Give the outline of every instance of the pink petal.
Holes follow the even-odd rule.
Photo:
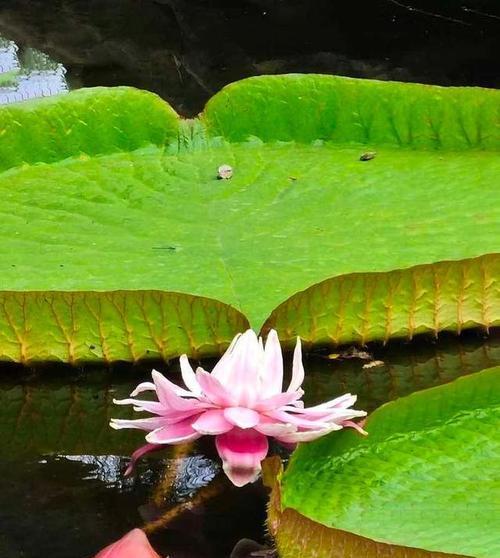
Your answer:
[[[329,402],[331,406],[338,407],[350,407],[356,403],[357,399],[357,395],[353,395],[349,393],[347,393]]]
[[[146,536],[142,530],[138,529],[134,529],[119,540],[113,543],[102,550],[94,558],[160,558],[160,557],[151,546]]]
[[[303,393],[302,391],[298,391],[294,392],[285,392],[260,401],[253,407],[260,412],[266,412],[279,409],[284,406],[288,405],[292,403],[301,397]]]
[[[365,431],[360,424],[355,423],[352,421],[344,421],[342,424],[343,427],[349,427],[353,428],[359,433],[362,435],[367,436],[368,432]]]
[[[149,431],[159,428],[165,424],[165,419],[162,417],[150,417],[152,418],[138,419],[133,420],[121,419],[111,419],[110,424],[111,427],[116,430],[127,428],[138,429]]]
[[[197,399],[184,399],[176,394],[176,390],[180,390],[180,388],[168,380],[161,374],[153,369],[152,375],[156,388],[158,398],[164,405],[168,409],[179,411],[186,411],[193,408],[199,408],[201,405]]]
[[[278,422],[272,420],[267,417],[261,417],[261,422],[254,428],[259,432],[269,437],[277,437],[292,433],[297,431],[297,427],[295,425]]]
[[[333,409],[344,409],[350,407],[355,404],[357,400],[357,396],[354,396],[348,393],[337,398],[332,400],[306,409],[307,412],[320,411],[327,411]]]
[[[360,411],[352,409],[338,409],[333,411],[328,419],[330,421],[339,422],[343,422],[350,419],[355,418],[361,418],[366,416],[368,414],[364,411]]]
[[[317,430],[320,429],[327,428],[331,425],[325,421],[319,420],[310,420],[302,415],[290,414],[284,411],[278,409],[278,410],[266,412],[266,416],[267,416],[275,421],[284,423],[285,424],[292,424],[302,429],[313,429]]]
[[[261,462],[267,454],[268,450],[268,442],[266,436],[252,429],[244,430],[235,428],[231,431],[216,437],[216,448],[223,462],[223,468],[226,474],[233,484],[240,487],[256,480],[261,470]]]
[[[162,403],[153,401],[146,401],[130,398],[119,400],[113,399],[113,403],[119,405],[134,405],[135,410],[142,412],[148,412],[160,415],[165,411],[165,407]]]
[[[259,423],[260,418],[259,413],[251,409],[246,408],[242,407],[229,407],[224,410],[224,415],[225,419],[231,423],[231,424],[243,429],[252,428]]]
[[[262,383],[262,392],[264,396],[270,396],[281,393],[283,381],[283,361],[282,352],[278,336],[276,331],[273,329],[269,331],[266,341],[264,353],[264,363],[263,367],[264,373],[261,379]]]
[[[151,432],[146,436],[146,440],[150,443],[155,444],[176,444],[194,440],[202,436],[201,434],[192,428],[193,419],[190,418],[174,424],[163,426]]]
[[[216,405],[223,406],[227,406],[233,403],[232,395],[221,383],[218,379],[201,368],[197,368],[196,377],[204,395],[209,401]]]
[[[293,358],[292,373],[292,378],[289,386],[287,390],[289,392],[293,392],[298,390],[302,384],[305,376],[302,360],[301,342],[298,336]]]
[[[231,430],[233,426],[224,416],[224,411],[220,409],[212,409],[214,410],[209,410],[201,414],[192,424],[192,428],[201,434],[208,435],[215,435],[222,434]]]
[[[195,395],[201,395],[201,389],[196,379],[196,377],[187,357],[185,354],[180,357],[179,361],[180,363],[181,373],[184,383],[189,390]]]
[[[255,401],[258,395],[258,391],[260,386],[259,369],[263,361],[263,350],[254,331],[249,329],[239,338],[235,345],[232,353],[231,366],[231,370],[224,383],[225,387],[230,390],[236,405],[250,407]]]
[[[231,369],[230,365],[232,360],[233,351],[236,344],[241,336],[241,332],[233,338],[228,348],[223,355],[219,360],[213,369],[211,373],[213,377],[215,377],[222,382],[226,381],[230,373]]]
[[[185,411],[169,411],[162,415],[164,425],[170,424],[174,424],[182,421],[193,416],[192,421],[196,419],[194,415],[198,416],[204,410],[203,408],[199,409],[192,409]]]
[[[133,471],[138,460],[143,456],[148,453],[162,449],[163,449],[163,446],[155,444],[148,443],[140,447],[132,454],[130,462],[123,476],[129,476]]]
[[[336,422],[353,418],[362,417],[366,416],[366,412],[353,409],[334,408],[322,410],[317,410],[308,408],[302,409],[298,409],[294,407],[282,407],[281,410],[293,413],[298,417],[310,420],[323,421],[336,421]]]
[[[329,433],[335,430],[341,430],[343,426],[333,424],[328,427],[320,430],[303,432],[297,432],[283,435],[275,438],[282,443],[291,444],[289,443],[307,442],[312,441]]]
[[[140,384],[131,392],[130,397],[135,397],[140,393],[144,392],[145,391],[155,391],[155,387],[154,383],[150,382],[144,382]]]
[[[177,396],[192,397],[194,394],[187,390],[170,381],[158,371],[153,369],[152,372],[153,382],[154,380],[155,391],[161,391],[161,386],[167,388]],[[155,381],[155,377],[157,378]],[[161,399],[160,397],[157,398]]]

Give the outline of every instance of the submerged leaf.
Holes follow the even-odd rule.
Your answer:
[[[0,358],[6,360],[134,360],[150,357],[169,358],[185,352],[193,356],[219,353],[237,332],[266,323],[265,331],[275,324],[281,337],[292,339],[297,333],[312,342],[348,342],[410,335],[423,331],[457,330],[479,325],[486,327],[500,323],[497,271],[500,233],[500,201],[496,181],[499,172],[497,122],[500,93],[478,88],[447,88],[310,75],[254,78],[230,85],[214,97],[197,120],[183,121],[156,95],[127,88],[82,90],[59,97],[0,108],[0,190],[2,210],[0,254],[3,264],[0,298]],[[217,168],[228,164],[233,170],[232,180],[217,180]],[[361,163],[360,152],[377,151],[375,159]],[[353,292],[344,312],[345,289]],[[414,324],[406,303],[414,301]],[[414,284],[415,272],[424,279]]]

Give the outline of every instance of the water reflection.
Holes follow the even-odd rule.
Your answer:
[[[306,403],[310,404],[326,399],[331,395],[349,392],[358,394],[357,407],[371,411],[388,401],[407,395],[415,391],[447,383],[461,376],[500,364],[500,331],[493,331],[486,341],[481,333],[470,331],[459,339],[442,335],[438,343],[427,338],[417,339],[411,343],[392,343],[385,347],[374,345],[370,350],[372,361],[363,358],[337,358],[330,360],[326,354],[309,354],[306,366],[307,374],[304,384]],[[376,367],[369,366],[374,361],[380,361]]]
[[[194,455],[181,460],[178,466],[178,472],[173,487],[173,492],[178,500],[183,501],[193,497],[196,492],[201,488],[208,485],[215,477],[220,470],[220,465],[216,462],[205,457],[206,456]]]
[[[14,42],[5,40],[0,37],[0,74],[3,74],[3,80],[1,83],[5,83],[10,80],[10,76],[8,77],[4,74],[17,74],[20,70],[20,66],[17,54],[17,47]]]
[[[32,48],[27,48],[20,50],[14,42],[6,40],[0,37],[0,104],[6,104],[41,97],[45,97],[67,92],[68,88],[65,75],[66,71],[62,64],[55,62],[44,53]]]
[[[91,469],[88,475],[82,478],[82,480],[99,480],[105,484],[113,486],[121,483],[123,478],[122,471],[122,463],[123,459],[117,456],[111,455],[63,455],[55,457],[58,459],[65,459],[69,461],[78,462],[91,467]]]

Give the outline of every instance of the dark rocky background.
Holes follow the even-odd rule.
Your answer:
[[[290,72],[313,72],[452,85],[475,85],[498,87],[500,77],[500,2],[496,0],[355,0],[348,1],[329,0],[0,0],[0,34],[24,47],[36,47],[67,67],[70,86],[82,86],[127,84],[155,91],[168,100],[183,115],[192,115],[201,110],[206,100],[226,83],[251,75]]]

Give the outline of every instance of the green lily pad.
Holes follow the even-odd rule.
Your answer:
[[[381,542],[433,551],[485,558],[494,558],[500,555],[500,541],[497,535],[500,514],[500,368],[496,367],[461,378],[449,384],[418,392],[380,407],[367,420],[368,437],[362,438],[352,432],[341,432],[298,447],[282,480],[282,504],[284,509],[289,508],[324,526]],[[316,540],[304,540],[301,548],[282,556],[308,555],[304,548],[315,548]]]
[[[499,324],[500,198],[496,182],[499,170],[497,121],[500,95],[496,91],[470,88],[446,88],[321,76],[292,75],[255,78],[235,83],[214,96],[197,120],[181,120],[166,103],[150,93],[124,88],[82,90],[59,97],[9,106],[0,110],[0,193],[1,197],[0,254],[3,264],[0,297],[0,358],[7,360],[136,360],[149,357],[171,358],[185,351],[194,357],[219,353],[235,333],[247,327],[276,327],[285,342],[299,333],[310,343],[362,341]],[[224,163],[234,167],[231,180],[217,180],[217,168]],[[360,161],[365,151],[377,151],[375,159]]]

